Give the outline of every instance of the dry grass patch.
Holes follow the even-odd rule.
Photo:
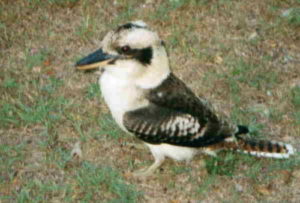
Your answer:
[[[0,3],[0,202],[186,202],[239,202],[243,201],[252,202],[262,201],[275,202],[298,202],[300,198],[299,188],[300,172],[298,157],[287,160],[260,159],[232,153],[222,153],[216,158],[200,156],[188,164],[169,161],[154,175],[146,180],[136,180],[128,176],[128,172],[150,164],[153,158],[139,141],[123,133],[114,123],[101,97],[95,73],[75,73],[73,65],[77,59],[98,48],[99,43],[106,32],[117,25],[131,20],[142,19],[152,26],[166,42],[173,71],[181,78],[199,95],[203,95],[235,122],[249,125],[252,137],[273,139],[292,143],[298,150],[300,146],[300,92],[299,1],[290,0],[280,1],[270,0],[262,1],[258,0],[248,1],[215,0],[163,1],[159,0],[141,1],[134,0],[128,1],[52,0],[24,0],[11,1],[5,0]],[[71,152],[76,142],[81,142],[82,158],[71,157]]]

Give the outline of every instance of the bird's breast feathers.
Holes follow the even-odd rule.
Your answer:
[[[101,91],[105,101],[109,108],[114,118],[120,127],[124,129],[123,122],[123,116],[125,112],[146,106],[148,103],[146,99],[143,99],[143,93],[140,89],[136,87],[132,81],[127,80],[123,80],[108,72],[104,72],[101,76],[99,80]]]

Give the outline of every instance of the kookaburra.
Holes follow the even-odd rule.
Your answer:
[[[179,161],[186,160],[191,160],[193,156],[202,151],[212,154],[223,149],[233,150],[261,157],[287,158],[295,152],[294,148],[290,145],[272,141],[258,141],[244,138],[242,134],[248,133],[248,127],[234,124],[216,114],[212,107],[204,98],[197,96],[177,77],[171,72],[168,57],[164,43],[160,38],[157,33],[152,30],[142,21],[135,21],[120,26],[106,35],[101,43],[101,48],[76,63],[77,69],[82,70],[101,68],[102,72],[99,82],[103,97],[109,108],[115,121],[124,131],[133,135],[142,140],[149,148],[155,159],[154,163],[148,168],[135,174],[142,175],[149,175],[162,164],[166,157]]]

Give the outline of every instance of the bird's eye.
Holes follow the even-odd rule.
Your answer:
[[[130,51],[130,47],[126,45],[126,46],[121,47],[122,54],[123,53],[128,53]]]

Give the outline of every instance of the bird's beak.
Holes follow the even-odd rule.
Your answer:
[[[75,65],[75,66],[77,69],[78,70],[89,70],[103,67],[112,61],[118,59],[118,56],[116,55],[112,55],[104,53],[102,49],[98,49],[98,50],[92,53],[78,61]]]

